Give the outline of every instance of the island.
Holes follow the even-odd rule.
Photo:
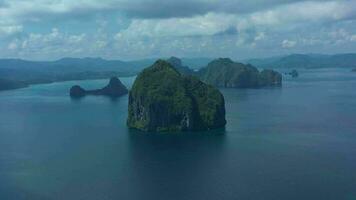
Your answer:
[[[16,81],[4,79],[0,79],[0,91],[5,90],[19,89],[20,88],[29,87],[27,86],[29,85],[24,82],[20,81]]]
[[[294,78],[297,78],[299,75],[298,71],[294,69],[295,70],[290,71],[292,72],[286,73],[289,75]]]
[[[351,70],[353,71],[351,72],[356,72],[356,68],[355,68]]]
[[[199,78],[206,83],[213,85],[217,87],[232,88],[258,88],[268,86],[282,86],[282,75],[274,70],[266,69],[260,72],[257,68],[249,64],[237,63],[228,58],[219,58],[209,63],[207,67],[204,68],[199,71]]]
[[[193,75],[196,73],[193,70],[186,66],[183,66],[181,59],[180,59],[176,57],[173,56],[168,59],[167,58],[167,62],[168,62],[178,71],[182,74],[187,75]]]
[[[226,123],[225,116],[225,103],[224,98],[218,89],[201,81],[196,77],[182,74],[168,62],[164,60],[157,60],[153,65],[143,70],[137,77],[129,94],[128,116],[127,123],[128,127],[145,131],[196,131],[207,130],[224,127]]]
[[[119,97],[128,93],[128,91],[127,89],[121,82],[117,77],[112,77],[110,80],[108,85],[101,89],[93,90],[86,90],[81,87],[78,85],[71,87],[70,92],[70,96],[74,98],[78,98],[83,97],[87,95],[102,95],[112,97]]]

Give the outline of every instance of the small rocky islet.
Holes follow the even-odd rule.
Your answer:
[[[151,66],[143,70],[136,79],[129,94],[129,100],[127,126],[144,131],[194,131],[207,130],[224,127],[226,123],[225,116],[225,105],[224,98],[218,89],[201,81],[196,77],[182,74],[168,62],[163,60],[158,60]]]
[[[70,96],[74,98],[79,98],[83,97],[87,95],[100,95],[107,96],[115,98],[115,97],[119,97],[128,93],[128,90],[121,82],[117,77],[112,77],[110,80],[108,85],[101,89],[91,90],[86,90],[81,87],[82,86],[76,85],[70,88]]]

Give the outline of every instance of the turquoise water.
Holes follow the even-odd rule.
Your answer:
[[[202,133],[168,134],[149,134],[127,129],[125,125],[127,112],[127,95],[115,100],[104,97],[86,97],[80,100],[71,100],[68,96],[69,87],[77,83],[88,88],[98,88],[106,84],[108,80],[86,81],[76,81],[35,86],[12,91],[0,92],[0,199],[32,200],[43,199],[86,199],[119,199],[130,200],[143,199],[166,200],[214,200],[219,199],[286,200],[314,199],[351,200],[356,199],[356,74],[347,69],[300,70],[300,78],[294,79],[286,78],[283,88],[247,89],[222,89],[226,102],[228,124],[225,129]],[[122,78],[123,83],[130,86],[135,78]]]

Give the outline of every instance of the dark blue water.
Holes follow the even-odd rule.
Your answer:
[[[228,123],[225,129],[202,133],[174,134],[150,134],[127,130],[125,125],[127,112],[127,96],[115,100],[103,97],[87,97],[78,101],[71,100],[67,94],[69,87],[77,83],[90,88],[102,87],[108,81],[91,81],[69,82],[35,86],[18,90],[0,92],[0,199],[33,200],[42,199],[109,200],[113,199],[134,200],[146,199],[163,200],[234,200],[238,199],[265,200],[304,200],[309,199],[352,200],[356,199],[356,73],[338,69],[302,70],[298,79],[287,78],[282,88],[250,89],[246,90],[230,89],[223,90],[226,101]],[[128,85],[132,84],[133,78],[122,79]]]

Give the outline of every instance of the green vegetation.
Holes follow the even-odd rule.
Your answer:
[[[177,131],[200,130],[206,130],[224,126],[226,122],[225,119],[225,110],[224,99],[221,93],[215,88],[205,84],[195,77],[182,75],[170,64],[166,61],[162,60],[158,60],[150,67],[143,70],[136,79],[129,96],[128,118],[127,123],[129,127],[147,131]]]
[[[272,70],[265,70],[260,73],[254,66],[247,64],[237,63],[228,58],[220,58],[213,61],[209,63],[207,67],[202,69],[199,73],[201,80],[207,83],[218,87],[235,88],[255,88],[259,87],[268,86],[281,85],[282,77],[279,73]]]

